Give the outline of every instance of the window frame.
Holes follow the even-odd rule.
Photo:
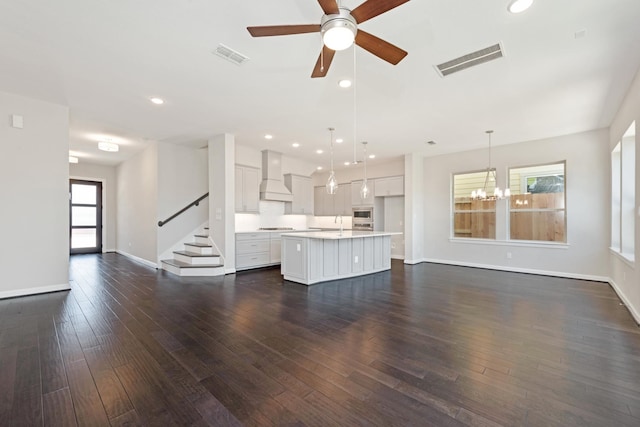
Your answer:
[[[610,250],[628,263],[635,264],[635,254],[637,250],[635,246],[635,230],[637,226],[636,215],[636,191],[635,181],[638,172],[636,166],[636,149],[637,151],[636,121],[633,121],[615,145],[610,151],[611,165],[611,229]]]
[[[569,210],[567,200],[567,160],[563,160],[540,163],[515,166],[509,166],[507,169],[507,188],[511,188],[511,174],[512,170],[541,167],[559,165],[563,165],[563,208],[533,208],[513,209],[511,200],[507,201],[506,212],[506,241],[512,242],[532,243],[550,245],[558,245],[565,246],[569,244],[568,222],[569,216]],[[564,240],[560,241],[552,240],[520,239],[512,237],[512,213],[516,212],[564,212]],[[523,185],[522,179],[526,188],[526,178],[537,177],[554,176],[558,174],[542,171],[539,173],[534,172],[530,173],[521,174],[520,191]],[[511,198],[520,195],[511,193]]]
[[[472,171],[455,172],[451,173],[450,187],[450,227],[449,231],[450,239],[458,239],[489,242],[497,241],[497,216],[497,201],[493,199],[493,209],[480,209],[458,210],[456,208],[456,196],[455,198],[456,189],[455,180],[456,176],[476,174],[483,174],[487,173],[487,169],[471,170]],[[455,221],[456,213],[489,213],[493,211],[493,237],[488,237],[456,236]],[[497,172],[496,168],[491,168],[489,172],[493,171],[497,177]],[[471,199],[470,193],[468,198]],[[468,202],[473,203],[471,200]]]

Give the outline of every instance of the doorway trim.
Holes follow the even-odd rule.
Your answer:
[[[70,254],[97,253],[102,253],[104,250],[104,243],[105,233],[103,225],[105,220],[104,203],[104,184],[103,180],[96,180],[85,178],[77,178],[69,177],[69,248]],[[96,228],[96,246],[89,248],[79,248],[75,249],[71,248],[71,242],[72,232],[74,228],[73,223],[72,209],[73,205],[72,200],[72,193],[71,188],[73,184],[79,184],[92,185],[99,188],[96,195],[96,203],[95,205],[97,209],[96,223],[95,227],[88,226],[87,228]]]

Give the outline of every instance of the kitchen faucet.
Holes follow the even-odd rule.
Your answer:
[[[340,219],[340,235],[344,234],[343,233],[343,219],[342,215],[336,215],[334,222],[335,223],[337,223],[338,216]]]

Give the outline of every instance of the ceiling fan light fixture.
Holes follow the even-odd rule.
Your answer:
[[[325,15],[321,24],[321,29],[323,42],[326,47],[335,51],[345,50],[351,46],[354,42],[357,31],[357,24],[355,20],[347,9],[340,9],[339,14]]]
[[[526,10],[533,4],[533,0],[512,0],[508,5],[507,10],[508,8],[508,11],[515,14],[523,12]]]

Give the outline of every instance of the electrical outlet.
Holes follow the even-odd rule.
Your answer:
[[[507,252],[506,255],[507,259],[512,259],[512,254],[511,252]]]
[[[359,257],[356,255],[354,258],[354,263],[358,263],[359,261]]]

